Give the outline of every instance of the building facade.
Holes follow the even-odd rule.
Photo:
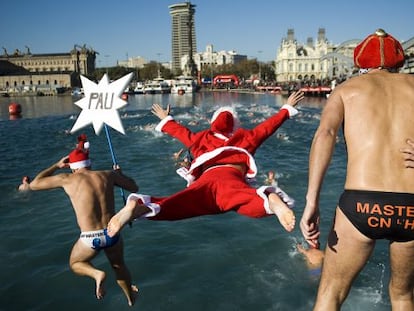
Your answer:
[[[124,61],[118,61],[117,65],[122,67],[129,68],[144,68],[144,67],[148,62],[146,59],[140,56],[136,57],[131,57]]]
[[[356,74],[357,70],[354,66],[353,55],[354,49],[361,41],[361,39],[351,39],[339,44],[332,44],[326,38],[324,28],[319,28],[318,35],[315,44],[312,38],[308,38],[306,44],[298,42],[295,37],[293,29],[289,29],[287,33],[287,37],[283,38],[278,50],[275,62],[275,72],[277,81],[281,83],[287,83],[296,82],[308,84],[328,84],[332,81],[340,82]],[[402,43],[407,59],[405,65],[400,72],[410,73],[414,72],[413,50],[414,38]]]
[[[181,60],[183,56],[187,55],[188,61],[184,69],[184,74],[194,76],[196,75],[196,69],[192,58],[193,54],[197,52],[195,26],[194,18],[195,10],[195,6],[189,2],[175,4],[169,6],[170,13],[172,20],[172,36],[171,40],[172,46],[172,71],[176,73],[182,70],[181,67]]]
[[[58,87],[68,88],[79,84],[79,75],[90,75],[95,69],[96,52],[92,49],[75,45],[73,49],[68,53],[32,54],[28,47],[26,52],[16,51],[10,55],[4,48],[4,53],[0,56],[0,60],[3,65],[3,70],[0,71],[0,89],[4,90],[12,88],[32,88],[50,85]],[[11,70],[12,66],[5,66],[6,62],[21,70]]]
[[[312,37],[308,38],[306,44],[300,43],[296,40],[294,33],[294,29],[288,29],[287,37],[282,39],[281,45],[278,50],[275,65],[276,81],[281,82],[308,81],[313,81],[326,79],[328,76],[329,65],[328,60],[321,57],[333,51],[333,45],[328,42],[325,35],[325,29],[321,28],[318,32],[318,36],[315,43]]]
[[[206,46],[205,51],[196,53],[193,56],[194,62],[198,71],[202,71],[206,66],[211,67],[223,65],[228,64],[236,64],[241,61],[247,60],[247,56],[238,54],[235,50],[227,51],[224,50],[215,52],[213,46],[214,45],[210,44]],[[181,68],[184,69],[187,62],[188,64],[188,55],[184,55],[181,60]]]

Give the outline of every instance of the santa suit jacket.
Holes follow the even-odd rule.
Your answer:
[[[246,178],[251,178],[255,177],[257,173],[257,168],[253,156],[259,146],[279,128],[285,121],[299,112],[293,106],[284,104],[278,112],[252,129],[237,128],[229,138],[220,133],[214,132],[210,129],[194,133],[190,129],[175,121],[172,116],[168,116],[160,121],[156,128],[157,131],[166,133],[180,141],[185,146],[190,149],[194,159],[191,164],[191,167],[183,173],[180,173],[187,181],[189,185],[202,174],[203,168],[215,165],[234,164],[245,164],[247,168]]]

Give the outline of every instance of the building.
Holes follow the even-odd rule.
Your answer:
[[[283,83],[298,82],[308,84],[321,84],[329,85],[331,81],[335,80],[338,82],[342,81],[354,75],[357,71],[354,66],[353,55],[354,49],[361,41],[361,39],[351,39],[336,45],[329,43],[325,36],[325,29],[320,27],[316,43],[313,42],[313,38],[308,38],[306,44],[300,43],[296,40],[293,29],[289,29],[287,33],[287,37],[283,38],[277,53],[275,64],[275,68],[276,78],[278,82]],[[410,73],[414,72],[413,50],[414,42],[414,38],[401,43],[407,56],[406,64],[400,72]]]
[[[221,51],[215,52],[212,44],[208,44],[204,52],[194,53],[193,58],[194,62],[198,71],[202,71],[204,67],[218,66],[228,64],[236,64],[244,60],[247,60],[247,56],[238,54],[235,50],[227,51]],[[181,67],[183,70],[187,62],[188,64],[188,55],[182,56]]]
[[[184,74],[192,76],[196,76],[197,72],[192,58],[194,53],[197,51],[196,43],[195,22],[194,23],[195,6],[189,2],[175,4],[169,6],[170,14],[172,18],[172,70],[175,74],[181,71],[181,60],[183,56],[188,55],[188,62],[184,69]]]
[[[136,57],[131,57],[124,61],[118,61],[117,65],[122,67],[129,68],[144,68],[144,67],[148,62],[146,59],[140,56]]]
[[[10,55],[5,48],[3,53],[0,57],[0,90],[17,89],[33,89],[42,87],[44,89],[49,87],[67,88],[80,85],[79,76],[83,75],[87,76],[92,74],[95,69],[95,61],[97,52],[90,48],[75,45],[73,49],[67,53],[33,54],[27,46],[27,52],[22,52],[17,49]]]
[[[322,80],[328,78],[328,59],[322,59],[323,56],[333,51],[333,45],[329,43],[325,36],[325,29],[320,28],[318,32],[318,37],[315,43],[312,37],[308,38],[306,44],[299,43],[294,36],[294,29],[288,29],[287,37],[282,39],[281,45],[278,50],[275,64],[276,80],[279,82],[310,81]]]

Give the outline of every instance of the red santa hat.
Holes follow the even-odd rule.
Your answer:
[[[89,153],[81,148],[75,148],[69,155],[69,165],[71,169],[78,169],[91,166],[91,161],[89,158]],[[83,145],[83,142],[79,142],[82,143]]]
[[[211,120],[211,130],[216,133],[222,134],[227,136],[233,133],[239,126],[239,121],[236,113],[232,107],[222,107],[217,110],[214,113]]]
[[[370,68],[377,68],[381,67],[386,68],[399,68],[403,66],[405,61],[404,51],[399,41],[389,34],[388,34],[382,29],[378,29],[375,33],[370,35],[357,45],[354,51],[354,63],[356,67],[369,69]]]
[[[86,134],[81,134],[77,137],[78,143],[77,147],[80,148],[84,148],[82,149],[88,150],[90,146],[90,144],[89,142]]]

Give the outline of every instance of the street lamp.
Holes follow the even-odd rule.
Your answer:
[[[258,56],[259,70],[259,84],[261,81],[261,63],[259,58]],[[259,55],[262,53],[262,50],[260,50],[258,51]]]
[[[106,69],[106,73],[108,76],[108,68],[109,66],[106,59],[105,64]],[[110,55],[104,55],[104,56],[107,60],[108,57],[109,59]]]
[[[163,54],[159,52],[157,53],[158,59],[158,76],[160,79],[161,75],[161,65],[160,56]]]

